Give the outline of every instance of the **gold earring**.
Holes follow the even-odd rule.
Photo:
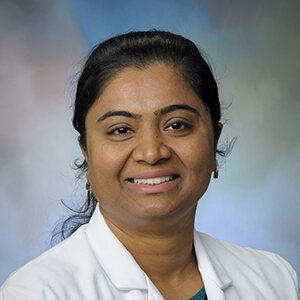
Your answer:
[[[88,180],[87,179],[86,186],[86,190],[89,191],[90,189],[90,184]]]
[[[217,179],[219,174],[218,163],[216,163],[216,170],[215,168],[213,178],[216,179]]]

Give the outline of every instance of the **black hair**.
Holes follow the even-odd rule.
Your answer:
[[[73,125],[80,135],[80,143],[86,149],[86,137],[85,120],[88,111],[97,99],[104,85],[120,71],[127,67],[134,67],[142,69],[156,62],[160,62],[173,65],[180,71],[183,77],[191,86],[208,109],[211,117],[215,137],[219,136],[219,122],[221,118],[221,112],[217,84],[209,66],[202,56],[199,50],[193,42],[179,35],[164,31],[150,30],[152,31],[145,31],[131,32],[111,38],[103,42],[96,46],[89,56],[85,63],[77,84],[74,108]],[[79,227],[88,222],[95,209],[97,202],[92,192],[88,191],[86,200],[79,210],[70,209],[77,214],[75,214],[64,221],[60,231],[62,240],[69,236]],[[76,167],[84,174],[87,172],[87,164],[85,160],[81,163],[75,162]],[[217,149],[217,154],[225,157],[226,151]]]

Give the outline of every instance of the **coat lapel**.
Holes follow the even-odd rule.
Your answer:
[[[198,267],[202,277],[207,295],[208,299],[221,300],[225,299],[224,293],[226,288],[233,284],[231,279],[226,272],[222,267],[217,260],[213,260],[209,253],[209,249],[205,246],[201,240],[201,234],[195,230],[194,233],[194,246],[198,264]]]

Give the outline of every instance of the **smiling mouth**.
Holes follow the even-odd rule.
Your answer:
[[[175,180],[179,177],[181,176],[175,174],[174,175],[168,176],[157,177],[151,178],[130,178],[126,180],[128,181],[135,184],[139,184],[154,185],[158,185],[167,182]]]

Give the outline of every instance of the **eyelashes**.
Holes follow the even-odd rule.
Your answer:
[[[174,121],[176,122],[172,122],[172,123],[165,129],[169,130],[171,129],[167,129],[168,128],[172,128],[172,130],[181,130],[188,129],[192,128],[192,125],[187,123],[188,122],[178,121]]]
[[[114,134],[122,136],[126,134],[130,131],[133,132],[129,127],[124,126],[120,126],[120,127],[115,128],[111,131],[107,133],[110,135]]]
[[[192,125],[188,123],[183,121],[178,120],[172,122],[167,126],[164,128],[166,131],[181,132],[186,131],[193,128],[193,126]],[[134,132],[130,127],[126,126],[120,126],[118,127],[117,127],[107,133],[109,135],[126,136],[129,134]]]

